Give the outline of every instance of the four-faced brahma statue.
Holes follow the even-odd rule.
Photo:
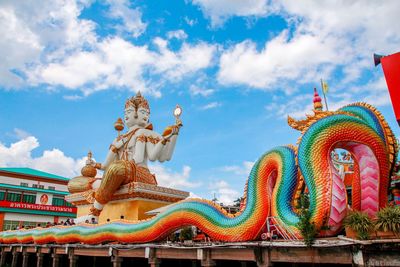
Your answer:
[[[172,126],[167,127],[163,134],[161,135],[154,131],[152,125],[149,120],[150,116],[150,108],[147,100],[138,92],[135,96],[127,100],[125,104],[124,117],[124,123],[119,119],[115,124],[115,128],[119,131],[123,129],[125,125],[128,129],[125,134],[119,134],[111,144],[104,163],[95,163],[91,158],[91,153],[89,154],[86,167],[82,168],[82,175],[95,177],[96,173],[94,168],[99,169],[104,171],[102,179],[92,179],[86,180],[86,184],[83,184],[79,177],[72,179],[69,185],[70,192],[85,191],[90,191],[94,200],[88,216],[85,216],[84,220],[93,218],[97,219],[104,207],[112,198],[115,192],[123,185],[134,182],[138,182],[146,184],[157,185],[156,177],[150,173],[147,165],[149,160],[162,162],[170,160],[173,154],[179,131],[182,124],[179,118],[182,110],[179,106],[175,109],[174,114],[176,118],[176,124]],[[88,174],[90,167],[93,173]]]

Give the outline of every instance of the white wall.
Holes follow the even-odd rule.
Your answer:
[[[21,184],[21,182],[26,183],[28,183],[28,187],[32,187],[33,184],[39,184],[44,186],[44,189],[48,189],[49,186],[51,186],[55,187],[55,190],[62,191],[68,191],[67,186],[65,185],[57,184],[53,183],[41,182],[36,181],[27,179],[17,178],[12,177],[0,176],[0,183],[1,183],[20,186]]]
[[[21,182],[28,183],[30,187],[34,181],[30,180],[23,179],[10,177],[0,176],[0,183],[8,184],[12,185],[16,185],[20,186]]]

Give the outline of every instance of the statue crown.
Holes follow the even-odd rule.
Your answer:
[[[134,107],[136,111],[137,110],[141,107],[147,109],[150,113],[150,110],[148,102],[141,94],[139,90],[135,97],[128,98],[125,104],[125,109],[129,107]]]

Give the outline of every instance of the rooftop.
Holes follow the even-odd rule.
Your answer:
[[[60,176],[45,172],[29,168],[0,168],[0,171],[8,172],[17,174],[21,174],[39,177],[51,179],[54,179],[62,181],[69,181],[69,179],[65,177]]]

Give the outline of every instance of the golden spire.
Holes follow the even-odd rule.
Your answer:
[[[332,113],[333,112],[329,113],[328,111],[322,111],[323,107],[320,96],[319,95],[316,88],[314,88],[314,92],[313,101],[314,107],[313,112],[314,110],[314,115],[310,115],[306,114],[306,118],[302,120],[297,120],[289,116],[288,117],[288,124],[293,128],[303,132],[313,123],[319,119]]]
[[[321,100],[321,99],[318,93],[316,88],[314,88],[314,96],[313,100],[314,106],[314,112],[317,111],[322,111],[323,106]]]

